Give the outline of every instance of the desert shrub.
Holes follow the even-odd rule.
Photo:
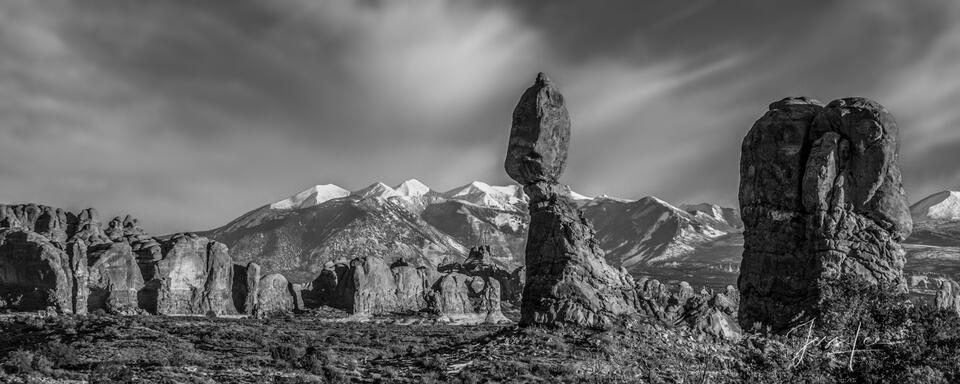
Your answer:
[[[79,362],[79,354],[76,349],[69,345],[58,341],[50,341],[40,347],[38,353],[48,359],[52,364],[54,368],[58,368],[75,365]]]
[[[734,352],[739,380],[744,382],[865,383],[901,382],[906,383],[960,383],[960,316],[954,312],[940,310],[926,303],[912,304],[906,295],[849,278],[845,278],[822,286],[824,298],[819,305],[820,320],[810,337],[803,331],[791,338],[772,336],[751,336],[739,344]]]
[[[272,359],[279,364],[287,366],[295,366],[299,365],[301,359],[305,354],[304,350],[298,346],[286,344],[278,345],[270,347],[269,352]]]
[[[132,369],[126,365],[116,364],[101,364],[94,369],[89,378],[90,384],[98,384],[129,383],[134,382],[134,373]]]
[[[4,367],[9,369],[16,373],[28,373],[34,371],[33,362],[36,356],[32,352],[21,349],[11,352],[4,361]]]

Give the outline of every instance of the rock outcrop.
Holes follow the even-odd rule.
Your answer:
[[[256,302],[251,313],[255,316],[260,317],[273,313],[291,311],[296,308],[296,302],[291,290],[290,284],[284,276],[276,273],[263,276],[257,284],[256,293]]]
[[[162,244],[163,258],[147,269],[153,270],[153,279],[147,285],[149,299],[143,301],[155,303],[155,306],[147,305],[148,309],[159,314],[194,314],[205,315],[211,312],[216,315],[237,313],[233,300],[233,263],[225,245],[194,234],[176,234]]]
[[[826,105],[809,98],[788,98],[771,104],[768,112],[756,122],[743,141],[739,198],[745,229],[745,247],[738,284],[742,300],[739,313],[741,325],[748,328],[761,324],[781,331],[815,316],[818,303],[828,293],[820,291],[826,282],[847,274],[894,290],[905,291],[906,287],[902,271],[905,259],[900,243],[911,233],[912,223],[898,165],[898,129],[893,117],[880,104],[862,97],[836,100]]]
[[[936,307],[942,310],[952,311],[960,314],[960,285],[955,281],[947,279],[943,279],[940,281],[940,285],[935,298],[935,303]]]
[[[88,283],[89,290],[88,309],[93,310],[101,309],[113,313],[135,313],[139,307],[138,300],[138,293],[144,286],[144,281],[135,256],[129,244],[122,242],[101,244],[88,249],[89,274]]]
[[[702,291],[698,293],[686,282],[681,282],[673,290],[656,279],[643,278],[638,280],[636,286],[641,304],[642,312],[648,317],[656,319],[667,324],[678,325],[685,325],[698,334],[707,335],[719,340],[737,340],[742,335],[742,331],[737,322],[737,312],[739,304],[739,295],[736,289],[729,285],[724,292]]]
[[[86,273],[87,267],[82,244],[76,245],[77,252],[71,248],[70,252],[63,249],[61,243],[51,242],[47,237],[18,225],[13,228],[0,229],[0,309],[8,309],[22,311],[53,310],[63,313],[85,313],[87,305],[86,300]],[[41,213],[34,212],[22,217],[35,217]],[[6,216],[5,220],[9,220],[12,216]],[[41,230],[51,228],[41,226]]]
[[[594,231],[571,199],[568,188],[559,184],[558,180],[565,166],[570,137],[571,124],[563,97],[551,81],[541,72],[533,85],[524,92],[515,108],[505,166],[508,175],[523,186],[529,199],[530,221],[525,255],[526,278],[521,307],[521,324],[554,324],[563,323],[586,326],[599,326],[610,324],[617,316],[637,314],[636,293],[629,275],[608,265],[594,236]]]

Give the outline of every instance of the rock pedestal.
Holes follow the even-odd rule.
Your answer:
[[[851,275],[868,282],[900,291],[907,290],[902,271],[906,258],[900,244],[912,231],[912,223],[898,165],[898,129],[891,115],[879,103],[863,98],[851,98],[836,100],[826,105],[810,98],[788,98],[771,104],[768,112],[756,122],[743,141],[739,200],[745,228],[745,247],[738,284],[742,299],[739,314],[740,324],[746,328],[759,324],[782,330],[814,317],[819,303],[829,293],[820,291],[825,283],[844,275]]]
[[[524,92],[513,113],[513,121],[505,165],[505,169],[509,176],[522,185],[529,198],[530,220],[526,251],[526,284],[523,291],[521,309],[521,324],[569,324],[587,326],[601,326],[609,324],[618,316],[637,314],[637,300],[631,277],[623,271],[615,269],[606,263],[591,226],[569,197],[569,189],[557,183],[565,165],[570,137],[570,121],[562,95],[551,81],[541,72],[531,87]]]

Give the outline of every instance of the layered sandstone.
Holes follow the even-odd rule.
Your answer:
[[[848,275],[897,291],[906,291],[902,270],[906,259],[900,243],[911,233],[912,223],[898,165],[898,128],[891,114],[877,102],[863,98],[848,98],[833,101],[826,105],[810,98],[788,98],[771,104],[768,112],[756,122],[743,141],[739,200],[745,228],[745,247],[738,284],[742,299],[739,314],[741,325],[751,327],[762,324],[778,331],[817,316],[816,309],[821,300],[829,294],[822,289],[829,281]]]

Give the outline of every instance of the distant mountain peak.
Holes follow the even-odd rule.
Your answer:
[[[300,209],[318,205],[330,200],[341,198],[350,195],[350,191],[334,184],[323,184],[314,186],[287,198],[274,203],[270,205],[270,209]]]
[[[370,197],[386,199],[393,197],[402,196],[399,192],[393,188],[381,182],[376,182],[365,188],[353,191],[352,195],[362,198],[372,198]]]
[[[424,184],[416,179],[410,179],[403,182],[393,189],[398,193],[403,196],[410,197],[418,197],[426,195],[432,191],[430,187]]]
[[[943,191],[934,194],[920,201],[911,207],[911,215],[915,222],[940,221],[940,222],[951,221],[960,221],[960,192],[954,191]]]

